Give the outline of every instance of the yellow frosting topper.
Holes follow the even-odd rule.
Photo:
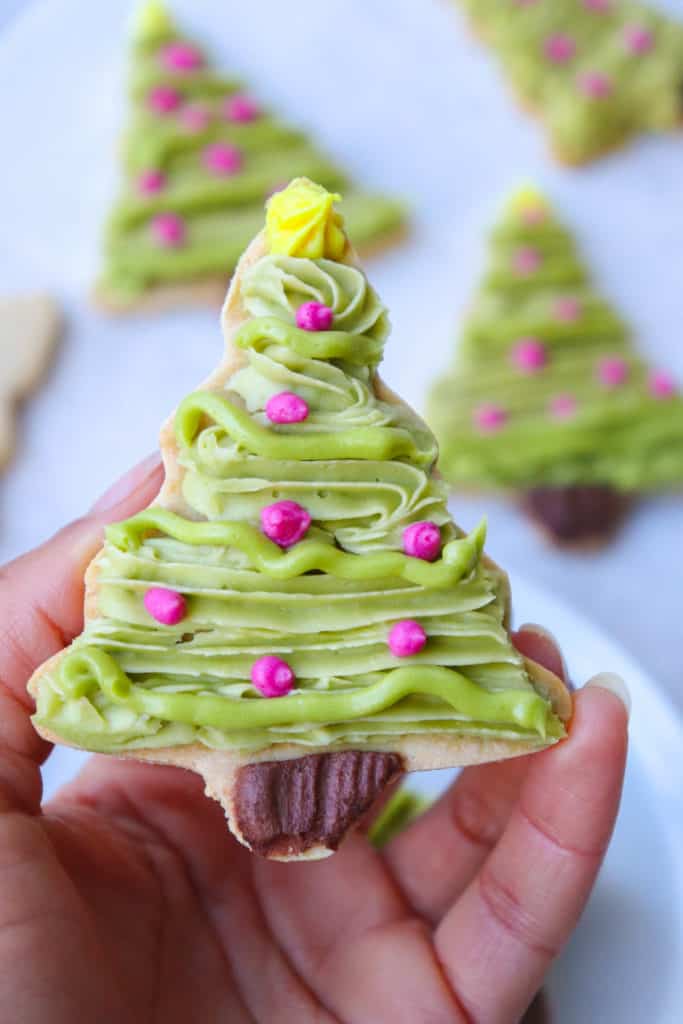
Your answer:
[[[510,200],[510,209],[513,214],[530,223],[540,222],[546,219],[550,212],[549,204],[543,195],[532,185],[524,185],[517,189]]]
[[[283,190],[273,195],[266,204],[266,232],[270,253],[296,256],[315,259],[324,257],[333,260],[340,260],[345,250],[347,242],[343,227],[343,218],[334,209],[334,203],[342,198],[339,194],[328,192],[325,188],[305,178],[296,178]]]
[[[133,16],[133,35],[136,40],[143,42],[172,34],[174,30],[174,25],[166,7],[160,0],[144,0],[136,9]]]

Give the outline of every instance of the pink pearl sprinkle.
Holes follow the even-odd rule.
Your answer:
[[[584,7],[590,10],[603,13],[610,11],[611,7],[611,0],[584,0]]]
[[[330,329],[333,319],[333,310],[319,302],[312,301],[304,303],[297,309],[296,316],[296,323],[299,328],[309,331],[326,331]]]
[[[574,322],[579,319],[581,312],[581,305],[578,299],[571,297],[561,297],[556,300],[553,306],[554,317],[561,322]]]
[[[541,261],[541,256],[537,249],[530,246],[524,246],[517,249],[513,255],[512,264],[514,271],[521,276],[525,276],[533,273],[540,267]]]
[[[576,55],[576,45],[573,39],[567,35],[562,33],[558,33],[548,37],[544,44],[544,52],[547,58],[554,63],[562,64],[571,60]]]
[[[485,403],[480,406],[474,411],[473,418],[474,423],[482,432],[491,433],[501,429],[505,424],[507,420],[507,413],[501,407],[491,403]]]
[[[618,357],[607,357],[599,361],[597,371],[599,380],[602,385],[608,388],[614,388],[623,384],[626,380],[628,376],[628,367],[624,360]]]
[[[297,543],[307,532],[311,523],[311,517],[304,507],[293,501],[284,500],[262,508],[261,515],[262,528],[267,537],[283,548],[287,548]]]
[[[198,133],[204,131],[208,126],[211,118],[210,111],[204,106],[200,104],[188,104],[183,107],[179,113],[179,119],[183,127],[188,131],[192,133]]]
[[[577,80],[579,89],[588,97],[594,99],[600,99],[608,97],[612,91],[612,82],[608,76],[600,72],[586,72],[579,75]]]
[[[186,602],[184,596],[175,590],[159,587],[151,587],[144,595],[143,602],[147,611],[156,621],[169,626],[175,625],[186,616]]]
[[[560,420],[569,419],[573,417],[577,410],[577,404],[576,400],[572,395],[566,394],[561,394],[550,400],[549,407],[550,415],[554,418]]]
[[[150,223],[153,236],[158,244],[165,247],[179,247],[184,244],[186,235],[185,223],[182,217],[172,212],[162,212],[153,217]]]
[[[643,26],[635,25],[629,25],[624,28],[623,38],[626,48],[631,52],[638,55],[643,54],[652,49],[654,42],[654,36],[651,30]]]
[[[287,662],[272,655],[265,655],[253,663],[251,670],[251,679],[254,686],[263,696],[268,698],[284,696],[290,692],[293,687],[295,679],[295,674]]]
[[[183,42],[175,42],[167,45],[163,48],[160,55],[162,64],[171,71],[191,71],[200,67],[203,63],[203,58],[201,52],[191,44]]]
[[[668,399],[672,397],[676,394],[676,385],[672,376],[665,371],[655,370],[650,373],[649,380],[649,389],[652,396],[658,399]]]
[[[431,562],[437,558],[441,550],[441,537],[438,525],[430,521],[420,521],[409,525],[403,532],[403,549],[407,555]]]
[[[159,85],[150,89],[147,98],[147,104],[152,111],[158,114],[167,114],[177,109],[181,102],[181,96],[178,91],[169,86]]]
[[[243,159],[241,151],[235,146],[218,142],[208,145],[203,151],[203,161],[206,168],[214,174],[221,176],[230,176],[239,172],[243,165]]]
[[[265,405],[266,416],[271,422],[279,424],[299,423],[305,420],[309,414],[309,406],[304,399],[294,393],[285,391],[272,396]]]
[[[152,169],[142,172],[138,179],[138,190],[144,194],[153,194],[162,190],[166,184],[166,177],[164,173],[159,170]]]
[[[247,95],[243,94],[239,94],[227,98],[223,106],[224,117],[229,121],[237,123],[248,123],[258,118],[261,114],[261,110],[257,102]]]
[[[427,639],[426,633],[419,623],[413,620],[403,620],[398,622],[391,628],[388,638],[388,645],[392,653],[398,657],[408,657],[419,653],[425,646]]]
[[[545,346],[537,339],[531,337],[521,339],[514,346],[511,353],[512,360],[518,369],[527,374],[532,374],[537,372],[545,366],[547,362],[547,354]]]
[[[546,220],[547,212],[545,208],[539,204],[535,205],[531,204],[524,207],[519,215],[523,223],[529,226],[534,226],[542,223]]]

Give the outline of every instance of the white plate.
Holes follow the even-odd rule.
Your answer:
[[[682,1018],[683,976],[680,971],[683,924],[683,788],[681,784],[681,759],[683,755],[683,724],[652,681],[619,647],[577,614],[517,576],[512,581],[517,623],[540,620],[560,638],[572,678],[580,684],[601,669],[615,671],[626,679],[632,694],[631,747],[624,797],[615,835],[591,901],[578,929],[552,973],[549,984],[554,1024],[679,1024]],[[60,747],[44,766],[46,793],[50,793],[73,773],[86,756]],[[433,796],[452,778],[452,771],[415,774],[410,783]]]

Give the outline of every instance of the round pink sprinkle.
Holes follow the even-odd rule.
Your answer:
[[[573,39],[567,35],[562,33],[558,33],[548,37],[544,44],[544,52],[547,58],[551,61],[559,64],[568,62],[576,55],[576,45]]]
[[[295,674],[287,662],[272,655],[266,655],[255,661],[251,669],[251,679],[254,686],[263,696],[268,698],[284,696],[290,692],[293,687],[295,679]]]
[[[512,361],[522,373],[532,374],[537,372],[545,366],[547,361],[547,354],[545,346],[537,339],[531,337],[521,339],[514,345],[511,354]]]
[[[530,205],[523,208],[519,217],[525,225],[533,226],[542,223],[546,220],[547,212],[545,208],[540,204]]]
[[[236,147],[228,144],[217,142],[206,146],[203,153],[203,161],[206,168],[214,174],[221,176],[230,176],[239,172],[243,165],[243,159],[241,151]]]
[[[150,109],[158,114],[167,114],[177,109],[181,102],[181,96],[179,92],[170,86],[158,85],[150,89],[147,98],[147,102]]]
[[[143,602],[147,611],[156,621],[169,626],[175,625],[186,616],[186,601],[183,595],[174,590],[161,587],[151,587],[144,595]]]
[[[299,306],[296,313],[296,323],[299,328],[309,331],[326,331],[330,329],[333,319],[333,310],[321,303],[314,301],[310,301]]]
[[[553,311],[556,319],[563,322],[575,322],[581,316],[581,305],[578,299],[571,297],[560,297],[555,302],[553,306]]]
[[[150,222],[153,235],[158,244],[165,247],[178,247],[184,245],[186,234],[185,223],[182,217],[172,212],[163,212],[154,216]]]
[[[237,94],[226,99],[223,106],[223,112],[226,119],[232,122],[241,123],[248,123],[258,118],[261,114],[261,110],[257,102],[247,95],[243,94]]]
[[[199,50],[191,44],[183,42],[175,42],[167,45],[161,50],[161,61],[164,66],[170,70],[175,71],[191,71],[200,67],[203,63],[203,57]]]
[[[602,13],[607,12],[611,9],[611,0],[584,0],[584,5],[587,9]]]
[[[431,562],[437,558],[441,550],[441,537],[438,525],[430,521],[420,521],[409,525],[403,532],[403,549],[407,555]]]
[[[600,72],[587,72],[580,74],[577,80],[579,89],[588,97],[594,99],[600,99],[608,97],[612,91],[612,83],[610,78],[606,75]]]
[[[261,514],[262,528],[267,537],[283,548],[287,548],[297,543],[307,532],[311,523],[311,517],[304,507],[293,501],[285,500],[277,502],[262,509]]]
[[[491,433],[501,429],[505,424],[507,420],[507,413],[501,407],[491,403],[486,403],[481,405],[474,411],[473,418],[475,426],[483,432]]]
[[[153,169],[142,172],[138,179],[138,187],[139,191],[145,194],[152,194],[160,191],[166,186],[166,176],[162,171]]]
[[[614,388],[623,384],[626,380],[628,376],[628,366],[622,358],[616,357],[607,357],[599,361],[597,371],[599,380],[602,385],[608,388]]]
[[[273,423],[282,424],[296,423],[304,421],[309,416],[309,406],[303,398],[291,392],[284,391],[274,395],[266,403],[265,410],[267,418]]]
[[[649,380],[649,389],[653,397],[660,399],[667,399],[673,397],[676,393],[676,385],[674,379],[668,372],[659,370],[654,370],[650,373]]]
[[[541,261],[541,256],[537,249],[530,246],[524,246],[519,248],[514,252],[512,262],[513,268],[516,273],[523,276],[534,273],[540,267]]]
[[[195,104],[186,104],[179,113],[179,119],[186,130],[193,133],[198,133],[204,131],[210,123],[210,111],[204,106],[195,102]]]
[[[398,657],[408,657],[419,653],[425,646],[427,639],[426,633],[419,623],[413,620],[403,620],[398,622],[391,628],[388,638],[388,644],[392,654]]]
[[[651,30],[643,26],[637,25],[629,25],[624,28],[624,43],[627,49],[635,54],[643,54],[652,49],[654,42],[654,36]]]
[[[577,408],[577,404],[576,400],[572,395],[566,394],[562,394],[553,398],[549,404],[549,410],[552,417],[559,420],[568,419],[575,415]]]

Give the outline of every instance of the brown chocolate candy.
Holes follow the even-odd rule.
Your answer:
[[[626,503],[624,496],[608,485],[589,485],[591,486],[541,487],[532,489],[525,494],[523,504],[527,513],[559,544],[580,544],[606,540],[614,531],[622,519]]]
[[[550,1012],[548,1003],[542,990],[539,991],[522,1019],[521,1024],[550,1024]]]

